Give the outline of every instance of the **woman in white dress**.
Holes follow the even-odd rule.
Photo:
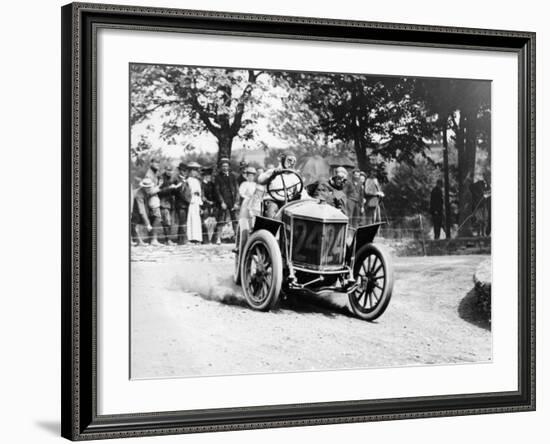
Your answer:
[[[191,198],[188,211],[187,220],[187,237],[189,242],[196,243],[200,243],[202,240],[202,224],[200,212],[203,201],[202,200],[202,187],[199,175],[199,171],[201,167],[198,163],[192,162],[187,165],[189,171],[189,175],[187,182],[190,190]]]
[[[239,218],[247,218],[252,217],[250,203],[251,205],[251,198],[253,197],[256,190],[256,169],[252,167],[247,167],[244,172],[246,179],[239,187],[239,194],[241,198],[241,208]]]

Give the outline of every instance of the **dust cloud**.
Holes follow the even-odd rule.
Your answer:
[[[241,288],[234,283],[231,269],[223,266],[219,263],[211,262],[191,262],[185,264],[181,271],[174,276],[171,286],[174,289],[189,293],[194,293],[206,300],[218,302],[231,305],[246,305]]]

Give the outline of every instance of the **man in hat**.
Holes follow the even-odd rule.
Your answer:
[[[165,242],[166,245],[174,245],[172,238],[172,215],[174,196],[174,189],[178,186],[174,183],[172,165],[167,163],[160,178],[159,196],[160,200],[161,222],[163,230]]]
[[[203,203],[202,212],[203,234],[203,243],[211,243],[213,239],[213,236],[216,225],[216,205],[217,199],[215,185],[212,179],[213,167],[204,167],[202,170],[202,185]]]
[[[153,183],[154,186],[158,186],[160,181],[160,159],[157,157],[152,157],[149,162],[149,167],[144,177],[150,179]]]
[[[237,183],[239,187],[242,183],[247,181],[246,169],[249,167],[249,163],[245,160],[243,159],[240,163],[239,167],[240,167],[239,175],[237,179]]]
[[[237,179],[230,171],[230,161],[226,158],[222,158],[219,163],[220,165],[220,170],[214,181],[217,200],[218,205],[216,234],[215,235],[217,244],[221,244],[220,234],[228,216],[229,216],[232,224],[234,233],[236,233],[237,227],[237,211],[239,207],[239,199]]]
[[[368,224],[376,223],[381,221],[380,203],[385,195],[382,190],[374,171],[370,171],[364,185],[364,192],[366,200],[366,220]]]
[[[187,183],[187,165],[182,161],[178,166],[178,175],[175,181],[175,187],[173,191],[174,197],[174,205],[177,228],[177,243],[180,245],[185,245],[187,238],[186,232],[188,212],[189,204],[191,200],[191,195],[189,187]]]
[[[139,246],[145,245],[139,233],[137,225],[143,225],[151,236],[151,245],[156,246],[160,245],[157,238],[157,231],[160,219],[160,213],[159,209],[151,199],[157,197],[158,189],[150,178],[146,177],[140,181],[140,186],[134,195],[134,202],[132,210],[131,223],[131,232],[132,240]]]
[[[358,227],[360,220],[360,209],[363,194],[360,179],[360,174],[359,170],[354,170],[351,180],[347,180],[344,186],[344,191],[346,195],[346,213],[350,221],[350,225],[353,227]]]
[[[160,198],[158,194],[160,190],[160,159],[157,157],[152,157],[149,161],[149,167],[144,177],[145,178],[151,180],[153,186],[149,191],[148,208],[151,224],[152,222],[152,230],[150,230],[150,245],[157,246],[161,245],[158,239],[158,235],[161,228],[161,218],[162,220],[160,205]]]

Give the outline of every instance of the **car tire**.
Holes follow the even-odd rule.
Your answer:
[[[241,268],[241,284],[245,298],[249,306],[256,310],[266,311],[275,308],[279,301],[283,277],[283,270],[282,257],[279,245],[277,241],[271,232],[262,229],[251,234],[242,253]]]
[[[380,245],[371,244],[367,244],[357,252],[354,267],[354,277],[359,286],[358,289],[348,295],[350,308],[355,315],[363,320],[372,321],[376,319],[384,313],[390,301],[393,289],[393,266],[390,253],[386,248]]]

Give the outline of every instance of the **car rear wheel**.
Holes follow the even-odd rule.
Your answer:
[[[353,292],[349,294],[350,307],[355,315],[364,320],[372,321],[382,315],[389,303],[391,298],[393,287],[393,267],[390,254],[385,248],[379,245],[367,244],[357,252],[354,268],[354,277],[358,285],[357,289]]]
[[[259,230],[250,236],[242,253],[243,257],[241,265],[241,285],[247,302],[253,309],[266,311],[273,308],[278,304],[281,288],[283,275],[282,258],[278,243],[273,235],[268,230]]]

